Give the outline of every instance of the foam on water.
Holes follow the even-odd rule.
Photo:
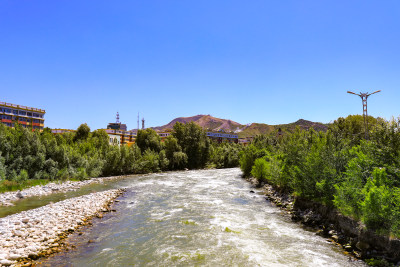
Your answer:
[[[312,232],[305,231],[302,227],[294,223],[277,208],[268,203],[257,189],[251,188],[249,184],[241,178],[239,169],[226,169],[224,170],[212,170],[177,172],[172,172],[145,176],[131,181],[126,194],[116,206],[117,212],[107,219],[95,223],[86,234],[85,239],[94,239],[95,243],[82,242],[76,251],[59,258],[55,257],[47,263],[58,265],[67,263],[73,266],[124,266],[128,265],[147,266],[298,266],[360,266],[359,263],[348,262],[348,258],[334,246]],[[257,191],[250,194],[250,190]]]

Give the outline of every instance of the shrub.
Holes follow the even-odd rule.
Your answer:
[[[18,182],[23,182],[28,180],[29,178],[28,173],[27,171],[23,169],[17,177],[16,180]]]
[[[262,182],[266,181],[268,174],[268,164],[265,159],[261,158],[259,158],[255,160],[254,165],[252,168],[251,175],[256,178],[261,182]]]
[[[86,172],[85,168],[81,168],[83,167],[77,169],[76,178],[82,181],[87,179],[88,177],[87,173]]]

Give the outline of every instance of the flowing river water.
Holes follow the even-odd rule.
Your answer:
[[[83,235],[73,234],[69,242],[76,245],[76,249],[68,252],[60,253],[42,262],[41,266],[364,266],[363,263],[353,261],[341,251],[341,249],[295,223],[278,208],[271,205],[257,189],[251,188],[250,184],[240,177],[240,169],[225,169],[223,170],[207,170],[165,173],[134,177],[115,182],[114,186],[127,187],[127,191],[114,206],[117,211],[106,215],[103,219],[95,219],[92,226],[83,229]]]

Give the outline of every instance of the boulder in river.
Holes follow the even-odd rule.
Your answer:
[[[19,191],[16,193],[16,197],[19,199],[22,199],[28,196],[27,195],[27,194],[23,192]]]

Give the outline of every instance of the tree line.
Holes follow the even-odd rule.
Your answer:
[[[110,176],[147,173],[174,170],[209,168],[213,167],[220,168],[235,167],[239,165],[238,153],[241,149],[240,145],[227,143],[218,144],[209,140],[201,127],[193,123],[184,124],[178,123],[173,127],[171,135],[162,142],[158,134],[152,129],[138,130],[135,144],[129,147],[125,145],[121,146],[110,145],[107,133],[103,130],[96,130],[91,132],[87,124],[80,125],[76,132],[69,132],[61,134],[52,134],[50,129],[46,128],[43,132],[31,131],[17,125],[14,129],[0,124],[0,182],[9,181],[16,183],[22,183],[29,180],[54,180],[77,179],[81,180],[93,177]]]
[[[388,121],[379,118],[368,117],[370,128],[370,140],[364,140],[363,116],[352,115],[345,118],[340,118],[330,125],[328,132],[317,132],[312,129],[308,130],[302,130],[298,128],[292,133],[282,135],[274,134],[267,136],[258,136],[251,145],[245,148],[240,154],[240,163],[244,176],[254,176],[261,182],[267,182],[282,190],[288,191],[296,196],[316,201],[337,209],[342,213],[362,221],[370,229],[376,230],[380,233],[400,237],[400,119]]]

